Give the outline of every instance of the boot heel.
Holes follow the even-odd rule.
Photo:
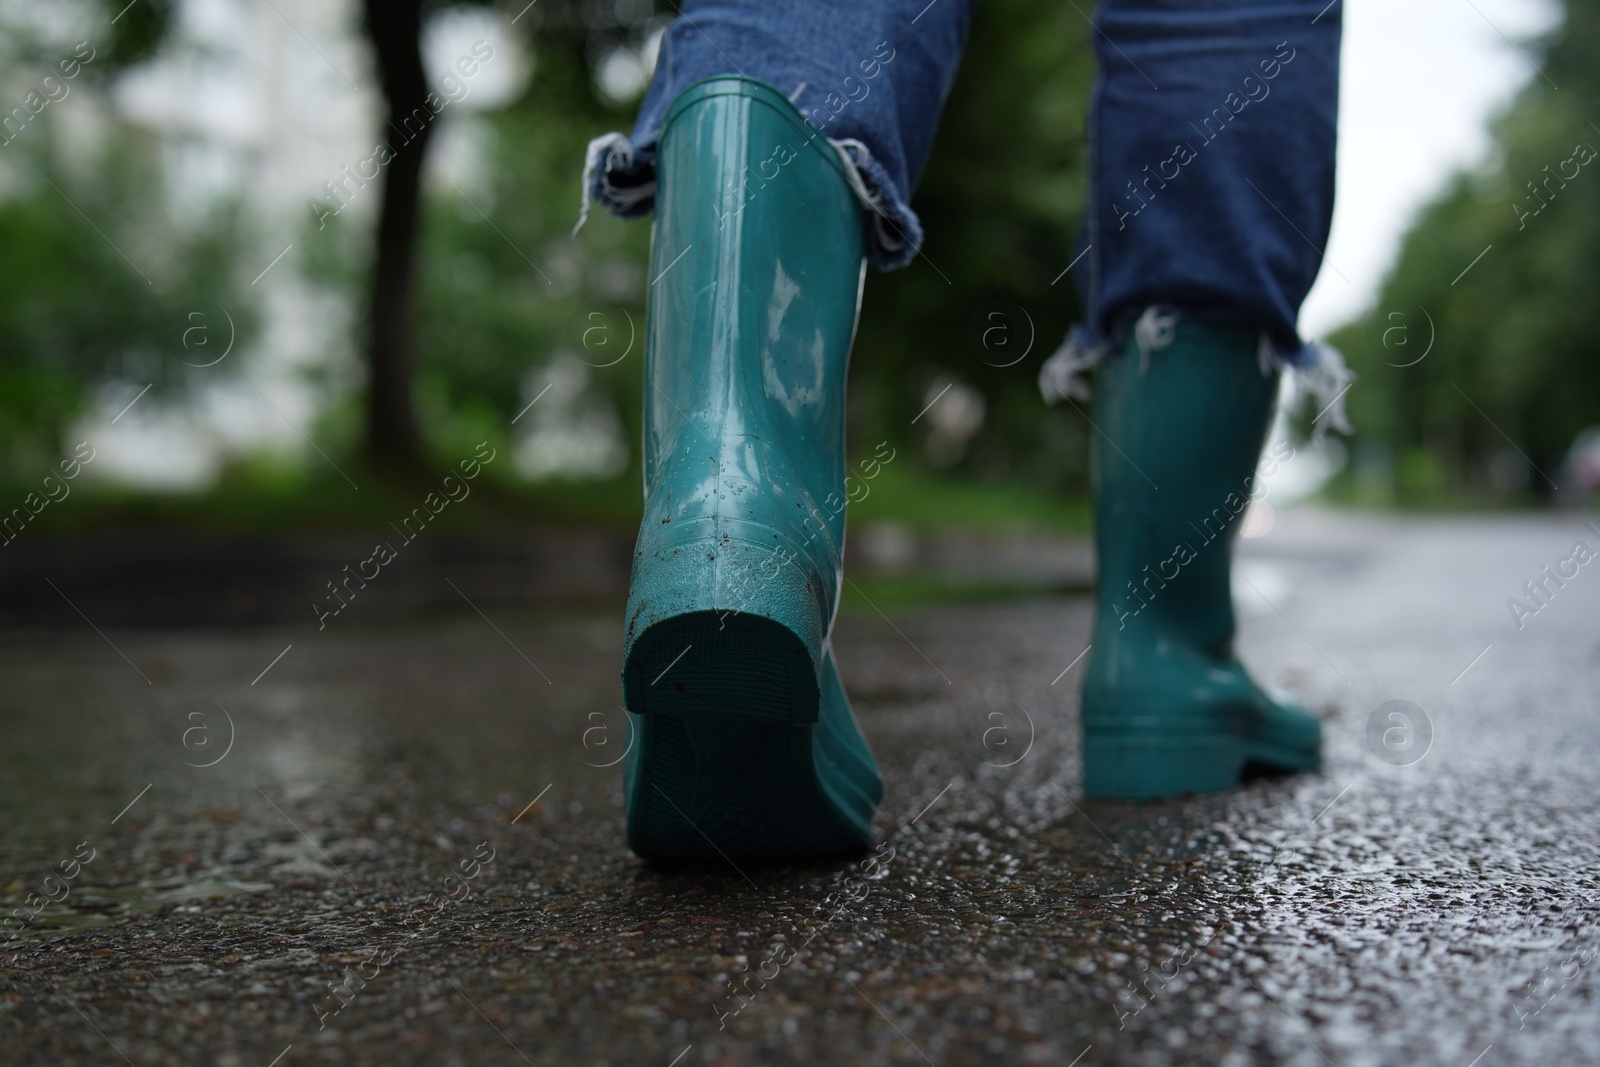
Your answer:
[[[634,714],[717,718],[790,727],[808,725],[817,722],[819,698],[818,674],[802,641],[794,632],[772,619],[723,609],[680,614],[651,626],[633,645],[623,671],[625,703]]]
[[[1238,784],[1247,761],[1246,745],[1236,738],[1212,736],[1141,738],[1085,736],[1083,755],[1085,795],[1091,798],[1118,799],[1141,799],[1227,790]]]
[[[623,686],[625,703],[635,713],[736,710],[740,716],[799,725],[817,721],[819,663],[811,654],[825,643],[827,621],[819,576],[803,555],[725,536],[691,538],[644,549],[644,538],[634,561],[628,609]]]
[[[723,860],[732,857],[758,860],[857,852],[871,843],[870,818],[880,787],[872,764],[844,773],[817,733],[823,682],[802,632],[821,644],[821,608],[814,593],[816,580],[791,563],[778,567],[756,563],[778,558],[763,546],[728,540],[695,539],[636,561],[632,625],[644,627],[629,645],[624,667],[624,698],[638,728],[638,752],[629,772],[629,843],[643,858]],[[654,602],[672,613],[663,618],[651,609]],[[830,692],[838,686],[828,662]]]
[[[860,852],[872,842],[871,813],[880,792],[875,767],[846,775],[818,747],[819,687],[817,673],[804,646],[792,632],[775,621],[757,615],[697,612],[655,624],[636,642],[626,667],[628,704],[638,731],[638,751],[627,776],[629,789],[628,837],[631,848],[646,859],[767,860]]]

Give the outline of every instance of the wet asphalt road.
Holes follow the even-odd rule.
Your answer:
[[[1141,805],[1080,800],[1075,688],[1089,621],[1087,601],[1063,598],[844,614],[836,635],[840,665],[889,782],[876,863],[785,869],[650,869],[624,849],[618,768],[628,729],[616,703],[621,605],[394,621],[223,631],[11,631],[0,638],[0,722],[4,728],[0,884],[7,914],[56,896],[0,954],[0,1062],[7,1064],[623,1064],[895,1063],[1476,1065],[1599,1063],[1600,561],[1585,565],[1518,629],[1505,601],[1583,540],[1600,549],[1600,532],[1574,517],[1388,522],[1299,513],[1250,546],[1239,587],[1246,661],[1326,716],[1329,756],[1323,774],[1254,783],[1232,794]]]

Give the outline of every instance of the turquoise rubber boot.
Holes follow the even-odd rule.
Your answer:
[[[624,767],[630,846],[650,859],[787,860],[859,852],[873,842],[872,816],[882,796],[882,780],[840,685],[829,642],[843,577],[846,374],[864,276],[864,221],[836,151],[774,88],[729,76],[695,83],[669,108],[659,146],[646,339],[644,438],[645,509],[634,558],[624,637],[623,693],[638,738]]]
[[[1272,701],[1253,681],[1234,655],[1235,618],[1231,598],[1230,561],[1237,530],[1252,493],[1255,471],[1275,404],[1279,374],[1261,372],[1256,332],[1213,328],[1180,321],[1170,346],[1142,354],[1135,340],[1098,372],[1096,418],[1108,446],[1097,440],[1093,461],[1096,548],[1098,558],[1097,611],[1082,703],[1085,793],[1098,798],[1146,798],[1223,790],[1238,784],[1247,768],[1276,772],[1315,769],[1320,761],[1320,723],[1306,711]]]

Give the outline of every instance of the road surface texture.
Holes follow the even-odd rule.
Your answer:
[[[1238,585],[1245,659],[1325,717],[1329,753],[1323,773],[1162,803],[1085,802],[1079,792],[1076,694],[1090,614],[1081,596],[875,611],[858,597],[837,626],[838,660],[889,783],[877,854],[868,862],[787,868],[652,869],[626,851],[617,760],[629,739],[618,701],[620,605],[478,613],[225,630],[9,630],[0,640],[0,722],[4,728],[0,885],[7,913],[32,918],[0,955],[0,1063],[57,1065],[547,1064],[1297,1064],[1478,1066],[1599,1063],[1600,562],[1576,562],[1575,542],[1600,551],[1600,531],[1579,516],[1397,521],[1297,512],[1247,547]]]

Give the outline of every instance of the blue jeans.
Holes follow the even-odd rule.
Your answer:
[[[1212,324],[1258,328],[1289,364],[1315,358],[1296,332],[1297,312],[1320,267],[1333,206],[1340,5],[1322,0],[1117,0],[1096,8],[1093,36],[1099,71],[1090,107],[1091,180],[1076,275],[1087,321],[1076,331],[1080,347],[1101,351],[1119,346],[1142,311],[1152,306]],[[804,4],[763,3],[756,0],[686,0],[664,37],[658,65],[630,138],[614,133],[590,145],[585,192],[623,218],[644,215],[653,207],[653,155],[666,109],[683,88],[706,77],[736,73],[765,82],[782,91],[853,165],[858,195],[874,216],[868,255],[879,268],[909,264],[922,240],[922,227],[909,204],[959,61],[976,0],[809,0]]]

